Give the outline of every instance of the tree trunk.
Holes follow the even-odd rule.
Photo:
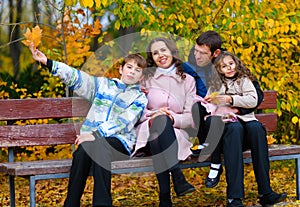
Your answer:
[[[40,18],[40,10],[38,4],[39,1],[37,0],[33,0],[33,6],[32,4],[33,8],[33,12],[34,22],[39,22]]]
[[[10,27],[9,25],[9,41],[14,43],[9,46],[11,58],[12,58],[14,70],[14,76],[15,80],[18,80],[20,75],[20,66],[19,62],[21,51],[21,42],[17,40],[20,39],[20,27],[15,25],[11,25]],[[22,0],[16,0],[15,4],[14,5],[14,0],[9,0],[9,22],[12,23],[17,23],[21,22],[22,12]]]

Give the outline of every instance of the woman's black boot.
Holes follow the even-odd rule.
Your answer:
[[[195,191],[195,190],[194,186],[190,184],[186,181],[185,177],[182,172],[180,168],[171,171],[173,184],[174,185],[174,189],[177,196],[182,196],[188,193]]]
[[[159,196],[159,207],[172,207],[172,203],[170,193],[160,193]]]

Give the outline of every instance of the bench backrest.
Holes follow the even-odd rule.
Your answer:
[[[37,145],[45,145],[68,144],[74,143],[75,138],[79,131],[81,124],[80,122],[68,121],[68,118],[80,118],[85,117],[90,107],[90,103],[82,98],[75,97],[69,98],[46,98],[24,99],[16,99],[0,100],[0,121],[6,121],[11,122],[19,120],[46,119],[53,119],[52,124],[40,124],[33,124],[24,126],[14,125],[8,125],[0,126],[0,147],[32,146]],[[61,119],[65,119],[63,123],[62,123]]]
[[[46,119],[50,118],[56,120],[64,118],[85,117],[90,107],[90,103],[82,98],[74,97],[68,98],[46,98],[24,99],[14,99],[0,100],[0,147],[9,147],[43,145],[70,144],[74,143],[75,138],[79,131],[80,126],[80,122],[75,122],[71,121],[62,123],[46,124],[35,124],[23,126],[15,125],[1,125],[1,121],[9,121],[39,119]],[[265,125],[268,131],[276,131],[277,114],[273,113],[264,113],[256,114],[257,118]],[[264,94],[265,97],[263,103],[259,106],[258,110],[267,109],[276,109],[276,91],[265,91]]]
[[[269,91],[264,91],[264,98],[263,102],[259,105],[257,110],[256,117],[259,121],[263,123],[263,124],[266,128],[267,132],[274,132],[276,131],[277,123],[277,114],[271,111],[272,112],[268,112],[267,109],[276,109],[277,105],[277,92],[273,90],[267,90]]]

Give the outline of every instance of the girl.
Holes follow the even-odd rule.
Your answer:
[[[246,68],[243,64],[237,57],[230,53],[223,50],[214,62],[214,66],[216,70],[217,74],[214,74],[214,83],[209,89],[208,93],[204,99],[208,102],[212,102],[218,104],[238,107],[247,108],[252,108],[256,106],[257,102],[257,94],[254,86],[251,82],[255,79],[248,68]],[[206,186],[211,188],[216,186],[218,184],[220,176],[222,172],[221,161],[221,148],[220,143],[214,151],[211,156],[211,165],[209,174],[206,180]],[[237,121],[235,115],[228,113],[220,112],[217,110],[210,115],[221,115],[224,119],[228,120],[228,117],[231,117],[230,121]],[[237,115],[238,118],[243,121],[250,121],[257,120],[254,115],[254,112],[244,115]],[[217,97],[213,95],[213,91],[218,93]]]
[[[135,154],[150,147],[152,156],[154,169],[158,180],[160,192],[159,197],[160,200],[159,207],[171,207],[172,205],[170,194],[170,174],[171,174],[175,192],[179,197],[195,190],[193,186],[187,182],[181,170],[178,165],[178,160],[186,160],[191,154],[191,149],[192,144],[189,140],[189,136],[184,129],[191,127],[193,122],[192,120],[191,107],[194,101],[194,96],[196,95],[195,80],[189,75],[183,73],[182,62],[179,58],[179,53],[174,43],[168,39],[164,38],[155,38],[149,44],[147,50],[147,59],[148,67],[145,74],[145,78],[141,85],[147,95],[148,100],[148,104],[137,128],[137,142],[135,148]]]
[[[211,165],[209,174],[206,180],[206,186],[211,187],[216,186],[219,181],[220,174],[222,173],[221,160],[221,151],[224,155],[224,162],[226,170],[227,192],[228,201],[227,206],[243,206],[241,199],[244,197],[244,184],[243,180],[244,176],[243,165],[243,151],[249,149],[251,150],[254,171],[257,183],[260,202],[261,205],[272,205],[281,201],[287,197],[286,193],[277,194],[272,189],[270,185],[269,170],[268,148],[267,144],[266,131],[264,127],[255,117],[254,112],[243,115],[228,113],[221,111],[216,106],[216,110],[210,115],[220,115],[226,119],[224,130],[220,142],[211,156]],[[223,50],[214,62],[219,82],[214,80],[214,83],[219,83],[218,95],[212,95],[212,91],[218,88],[218,84],[216,84],[209,89],[208,94],[204,99],[208,102],[214,102],[218,104],[227,105],[233,107],[252,108],[257,105],[257,92],[252,82],[255,79],[248,68],[244,66],[242,62],[234,55]],[[209,118],[206,123],[209,125]]]

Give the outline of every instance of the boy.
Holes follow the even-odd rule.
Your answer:
[[[73,153],[73,157],[68,187],[68,195],[63,206],[70,207],[80,206],[80,201],[91,167],[94,179],[93,206],[112,206],[111,189],[111,161],[125,159],[130,156],[136,141],[136,135],[134,127],[141,115],[148,102],[146,96],[140,89],[138,83],[143,77],[143,70],[147,65],[146,61],[140,54],[131,54],[125,57],[119,69],[121,75],[121,79],[110,79],[103,77],[97,77],[91,76],[84,72],[71,67],[63,63],[50,60],[39,50],[34,50],[31,44],[30,49],[35,60],[47,66],[52,74],[59,77],[64,83],[78,95],[87,99],[92,103],[91,107],[85,120],[75,141],[78,146],[77,150]]]

